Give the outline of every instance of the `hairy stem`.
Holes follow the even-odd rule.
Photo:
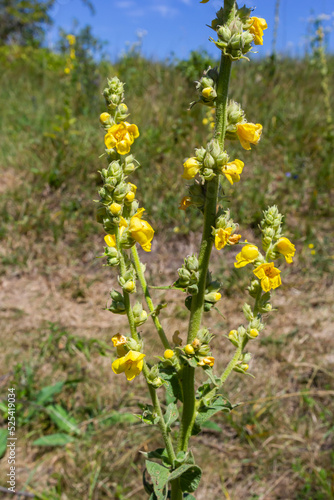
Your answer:
[[[219,184],[219,177],[217,174],[212,180],[206,182],[206,199],[204,211],[204,217],[202,238],[199,255],[199,272],[198,293],[192,297],[192,306],[190,316],[187,342],[190,343],[195,339],[201,324],[203,312],[205,291],[206,287],[206,280],[211,252],[213,244],[212,229],[215,225]],[[195,370],[189,366],[185,366],[182,371],[182,381],[184,397],[184,401],[182,419],[179,438],[178,449],[183,451],[187,450],[189,441],[196,416],[196,407],[194,383],[195,383],[194,376]],[[215,131],[215,137],[219,142],[222,149],[224,148],[224,141],[227,123],[227,115],[228,89],[232,63],[230,58],[222,54],[217,86],[216,124]],[[228,14],[228,18],[234,14],[234,4],[236,3],[229,0],[225,2],[225,8],[229,9]]]
[[[134,245],[131,249],[134,264],[137,275],[145,297],[146,302],[150,312],[155,326],[159,335],[161,341],[165,349],[170,349],[170,345],[163,328],[160,322],[158,317],[155,313],[155,308],[149,292],[148,286],[146,281],[142,267],[137,250],[136,245]]]

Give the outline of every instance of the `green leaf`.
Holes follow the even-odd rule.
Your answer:
[[[61,406],[57,404],[53,406],[52,405],[46,406],[46,410],[51,419],[56,425],[60,430],[63,430],[71,434],[81,434],[78,424],[74,417],[71,417],[65,409]]]
[[[134,416],[140,419],[145,423],[149,424],[150,425],[154,425],[158,423],[160,417],[156,414],[153,411],[153,406],[151,405],[145,405],[139,404],[139,407],[143,409],[143,415],[137,414]]]
[[[157,459],[162,460],[163,464],[167,466],[171,465],[170,461],[169,460],[167,450],[164,448],[159,448],[155,450],[148,452],[141,452],[144,456],[145,458],[150,459]]]
[[[43,405],[47,402],[51,402],[53,398],[53,396],[61,392],[62,389],[64,385],[64,381],[60,381],[55,384],[51,386],[47,386],[41,389],[37,394],[36,399],[36,403],[39,405]]]
[[[160,377],[168,383],[165,387],[166,391],[166,399],[168,404],[174,402],[174,403],[178,400],[183,401],[181,388],[179,380],[176,372],[174,367],[170,366],[165,366],[159,363],[159,369]]]
[[[195,465],[189,465],[186,464],[182,465],[171,473],[168,478],[168,481],[171,481],[179,477],[180,479],[180,486],[183,492],[194,492],[198,487],[201,477],[202,473],[201,468]]]
[[[163,500],[167,499],[168,489],[166,485],[168,482],[169,473],[169,469],[157,463],[146,460],[146,467],[148,472],[151,477],[153,484],[154,491],[157,497],[157,500]]]
[[[0,458],[2,458],[5,454],[7,446],[7,440],[8,430],[6,429],[0,429]]]
[[[207,421],[202,424],[202,427],[205,429],[212,430],[218,432],[222,432],[222,430],[220,426],[215,422],[211,421]]]
[[[34,441],[32,444],[36,446],[63,446],[73,441],[74,439],[73,437],[63,433],[55,433],[57,434],[53,434],[45,436],[44,436]]]
[[[178,418],[178,414],[179,416],[178,410],[176,404],[172,402],[167,407],[167,408],[166,412],[164,416],[164,420],[166,424],[168,431],[170,431],[172,425]]]
[[[211,401],[210,405],[200,407],[196,416],[196,422],[201,425],[206,421],[210,419],[212,416],[220,411],[227,412],[225,413],[229,412],[234,408],[229,401],[221,396],[217,396],[214,400]]]

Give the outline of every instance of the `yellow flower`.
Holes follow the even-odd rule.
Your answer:
[[[259,331],[256,329],[254,328],[250,330],[249,335],[251,338],[255,338],[259,335]]]
[[[151,251],[151,242],[153,238],[154,234],[154,230],[146,220],[142,220],[142,216],[145,209],[141,207],[137,212],[130,220],[129,228],[132,238],[142,246],[143,250],[147,252]]]
[[[114,348],[115,347],[119,347],[117,346],[124,345],[127,341],[127,337],[119,333],[114,336],[113,336],[111,340],[112,340]]]
[[[194,178],[199,171],[200,169],[200,164],[196,158],[192,157],[187,159],[185,163],[183,164],[184,170],[182,177],[183,178],[187,180]]]
[[[104,239],[106,243],[109,247],[116,247],[116,239],[115,235],[113,235],[107,234],[104,238]],[[126,221],[122,216],[119,225],[120,237],[121,237],[124,231],[127,226],[127,222]]]
[[[213,88],[214,87],[207,87],[203,89],[202,92],[203,97],[205,97],[207,99],[212,98],[215,92]]]
[[[76,56],[75,55],[75,51],[72,47],[72,49],[70,49],[70,59],[74,60]]]
[[[236,159],[232,162],[228,163],[222,167],[222,172],[226,177],[229,182],[233,185],[234,182],[239,182],[240,180],[240,175],[242,172],[244,167],[244,163],[240,160]]]
[[[266,292],[276,288],[281,285],[280,270],[274,267],[274,263],[273,262],[269,263],[265,263],[260,265],[253,271],[256,276],[261,280],[261,285],[262,289]]]
[[[185,209],[191,205],[191,198],[190,196],[187,196],[183,197],[178,208],[181,210],[187,210]]]
[[[295,252],[295,246],[291,243],[289,239],[285,237],[280,237],[276,244],[276,248],[280,254],[281,253],[285,258],[287,263],[292,263],[293,261],[292,257],[294,256]]]
[[[67,39],[70,45],[74,45],[76,41],[76,37],[74,35],[70,34],[66,36]]]
[[[263,45],[263,30],[267,29],[267,24],[264,18],[251,17],[250,20],[253,23],[249,29],[250,33],[254,34],[254,44],[257,45]]]
[[[133,351],[129,351],[125,356],[117,359],[112,363],[112,369],[116,374],[125,373],[127,380],[130,381],[134,379],[142,371],[144,362],[143,361],[145,354],[139,352]]]
[[[256,145],[259,141],[261,137],[262,129],[263,128],[261,124],[255,124],[247,122],[246,123],[238,124],[237,127],[237,134],[239,138],[242,147],[247,150],[251,149],[250,143]]]
[[[211,356],[208,356],[204,358],[197,364],[200,366],[208,366],[212,367],[213,366],[215,362],[215,358]]]
[[[128,154],[130,151],[130,147],[133,143],[135,138],[139,137],[139,132],[137,126],[133,124],[129,124],[128,122],[121,122],[118,124],[116,124],[110,127],[104,139],[105,140],[105,144],[108,149],[113,149],[115,146],[117,152],[122,155]]]
[[[166,350],[165,350],[164,354],[164,358],[167,359],[171,359],[174,355],[174,351],[172,349],[168,349]]]
[[[69,74],[70,72],[71,71],[69,67],[66,67],[64,70],[65,74]]]
[[[202,123],[203,125],[207,125],[209,122],[210,121],[206,118],[203,118]]]
[[[135,195],[137,190],[137,186],[131,183],[128,183],[130,190],[127,194],[125,198],[128,202],[132,202],[135,198]]]
[[[236,268],[240,268],[245,266],[250,263],[256,260],[260,254],[257,246],[250,244],[246,244],[242,249],[240,253],[236,255],[236,258],[237,262],[233,264]]]
[[[219,228],[215,235],[215,246],[217,250],[220,250],[225,247],[228,242],[230,236],[231,236],[232,229],[233,228],[229,227],[225,229]]]

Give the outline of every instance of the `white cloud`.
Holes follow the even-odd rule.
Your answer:
[[[130,0],[120,0],[116,2],[116,7],[123,9],[131,8],[135,5],[134,1]]]
[[[181,0],[181,2],[187,5],[191,5],[191,0]]]
[[[156,5],[152,6],[152,11],[156,11],[157,12],[163,17],[172,17],[178,13],[178,10],[174,8],[164,4],[158,4],[160,5]]]

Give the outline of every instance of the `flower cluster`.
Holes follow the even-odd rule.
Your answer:
[[[76,58],[75,51],[75,47],[76,39],[74,35],[70,34],[66,36],[66,38],[69,44],[69,54],[66,61],[66,65],[64,71],[65,74],[70,74],[74,67],[74,62]]]

